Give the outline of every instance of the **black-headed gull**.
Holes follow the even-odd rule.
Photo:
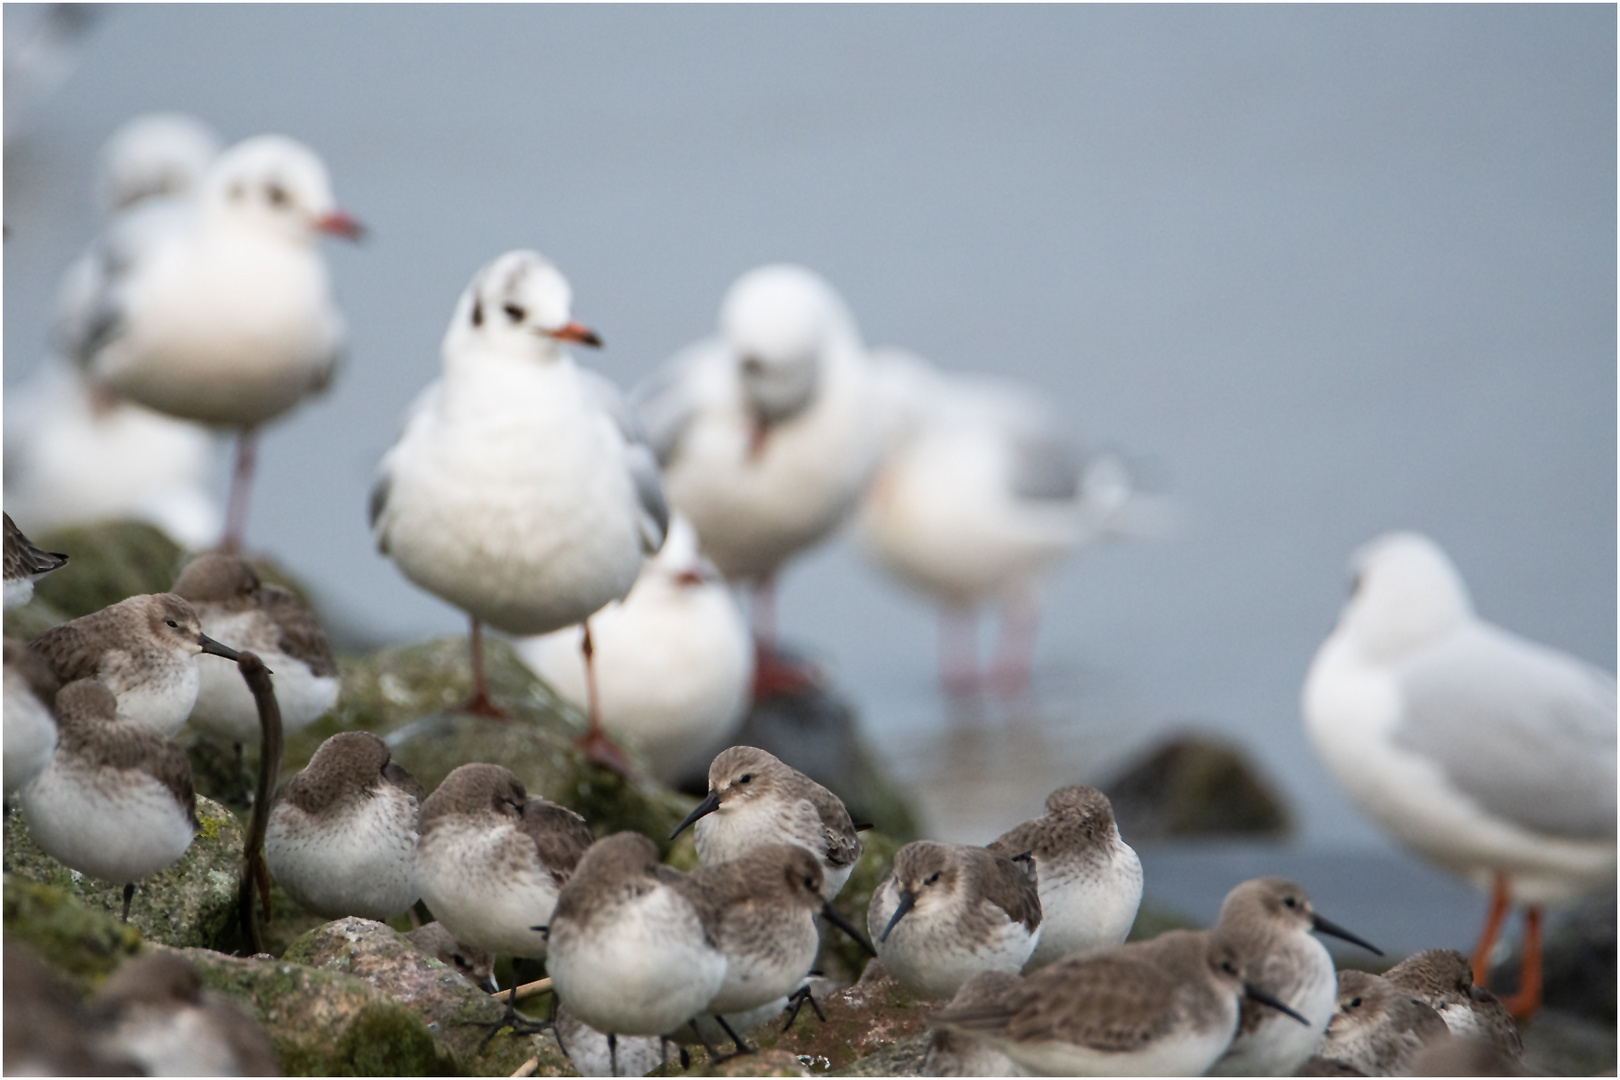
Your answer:
[[[729,289],[720,308],[720,335],[689,346],[636,388],[633,398],[657,451],[671,505],[692,522],[704,552],[730,581],[755,583],[753,623],[762,642],[761,667],[768,663],[774,632],[770,587],[776,573],[790,557],[824,539],[846,520],[854,508],[877,460],[878,435],[864,349],[854,321],[842,299],[821,277],[802,267],[775,263],[746,272]]]
[[[284,136],[266,134],[232,146],[212,164],[196,204],[155,222],[148,214],[114,223],[97,245],[101,289],[69,348],[94,379],[116,394],[173,416],[241,432],[223,543],[228,551],[240,546],[257,428],[328,385],[344,341],[344,323],[333,302],[326,268],[315,243],[322,233],[357,238],[361,229],[352,217],[336,208],[325,164],[308,147]]]
[[[608,603],[626,597],[640,573],[644,555],[660,549],[668,522],[655,460],[616,388],[600,375],[576,365],[562,343],[600,344],[595,334],[571,319],[571,286],[552,264],[532,250],[505,253],[478,273],[462,294],[442,345],[444,375],[416,400],[400,439],[382,461],[369,513],[377,543],[411,581],[470,614],[474,677],[473,711],[501,715],[488,696],[482,668],[481,622],[518,636],[546,633],[585,621]],[[622,757],[603,734],[593,689],[586,747],[596,758],[623,766]],[[586,624],[583,647],[589,669],[592,637]]]
[[[1380,536],[1356,553],[1354,591],[1309,670],[1302,701],[1305,725],[1319,756],[1361,809],[1390,834],[1429,861],[1464,876],[1493,895],[1490,915],[1473,957],[1474,981],[1485,986],[1492,947],[1509,903],[1528,907],[1520,992],[1503,1002],[1521,1018],[1536,1009],[1540,998],[1540,907],[1613,885],[1616,871],[1616,684],[1613,676],[1565,654],[1523,639],[1477,617],[1460,575],[1436,542],[1418,533],[1402,532]]]
[[[1019,384],[987,376],[948,374],[909,352],[890,348],[873,351],[874,381],[882,408],[885,454],[861,505],[855,531],[862,548],[905,585],[935,600],[942,608],[941,680],[951,694],[971,693],[979,687],[976,611],[993,603],[1002,611],[1002,641],[992,677],[1005,693],[1016,696],[1028,682],[1041,579],[1065,556],[1101,536],[1152,533],[1165,510],[1133,490],[1122,461],[1115,454],[1086,455],[1034,393]]]
[[[729,742],[748,705],[753,672],[753,646],[743,614],[731,589],[699,551],[692,527],[677,514],[672,516],[668,536],[660,553],[646,562],[634,587],[622,602],[611,603],[591,618],[594,669],[602,722],[614,735],[631,737],[645,750],[655,776],[669,783],[704,765]],[[532,670],[566,698],[585,708],[589,703],[581,647],[583,629],[574,627],[514,642],[519,655]]]

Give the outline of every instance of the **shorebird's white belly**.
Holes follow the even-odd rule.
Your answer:
[[[194,836],[192,825],[172,791],[152,777],[136,770],[86,769],[64,761],[61,752],[21,794],[21,804],[31,835],[50,856],[70,868],[115,885],[138,881],[174,863],[184,854]]]
[[[1061,1076],[1201,1076],[1225,1048],[1230,1039],[1236,1011],[1234,1002],[1232,1023],[1216,1024],[1202,1031],[1176,1030],[1132,1052],[1109,1052],[1055,1040],[1019,1044],[1011,1040],[998,1040],[997,1044],[1017,1063],[1038,1075]]]
[[[726,974],[723,984],[705,1009],[705,1013],[728,1015],[762,1007],[785,996],[800,986],[813,965],[820,943],[813,918],[805,911],[791,920],[791,924],[771,928],[769,948],[759,949],[757,940],[742,943],[743,947],[726,947]]]
[[[1309,1020],[1308,1026],[1268,1007],[1259,1006],[1260,1023],[1251,1031],[1238,1031],[1229,1048],[1209,1072],[1213,1075],[1292,1075],[1318,1050],[1337,1005],[1337,982],[1334,964],[1325,946],[1304,930],[1294,933],[1283,947],[1263,961],[1262,976],[1251,980]]]
[[[120,717],[152,729],[167,738],[172,738],[184,724],[195,703],[199,685],[197,657],[177,658],[167,655],[157,658],[136,656],[120,651],[109,651],[104,659],[96,677],[116,694]],[[235,675],[237,666],[219,657],[209,657],[209,662],[226,667]]]
[[[988,924],[977,941],[964,934],[962,922],[946,909],[936,913],[923,909],[921,903],[894,925],[886,940],[880,940],[899,903],[899,890],[889,877],[874,896],[874,906],[868,911],[868,928],[882,964],[906,984],[931,997],[949,998],[971,977],[987,970],[1018,974],[1041,938],[1041,926],[1030,932],[1023,923],[1010,920],[1000,908],[981,900],[981,911]]]
[[[9,796],[28,783],[49,765],[57,745],[57,727],[51,712],[39,701],[28,687],[26,679],[9,668],[4,673],[5,684],[3,726],[4,793]]]
[[[341,686],[339,676],[314,676],[306,663],[278,651],[278,633],[270,619],[255,610],[205,619],[202,632],[230,647],[255,651],[269,669],[285,735],[296,733],[328,711],[336,702]],[[256,700],[234,664],[198,662],[198,692],[189,718],[192,727],[221,741],[257,746],[261,737]]]
[[[545,933],[532,928],[548,924],[555,906],[559,887],[551,873],[540,866],[530,838],[507,825],[496,829],[454,827],[441,823],[417,844],[417,882],[423,899],[438,920],[463,944],[500,955],[540,958],[548,956]]]
[[[265,840],[265,856],[271,874],[299,904],[330,919],[352,915],[382,921],[408,910],[420,896],[415,873],[418,810],[414,797],[387,784],[374,795],[350,804],[351,814],[320,820],[284,801],[272,809]]]
[[[1129,846],[1119,843],[1109,861],[1081,865],[1071,862],[1044,861],[1039,865],[1038,887],[1042,912],[1039,941],[1026,964],[1026,971],[1041,967],[1078,948],[1091,945],[1123,944],[1134,922],[1144,886],[1140,860]]]
[[[816,856],[823,869],[823,898],[830,900],[835,897],[853,870],[853,865],[835,868],[828,862],[825,830],[815,806],[807,798],[793,802],[777,798],[763,798],[723,804],[715,811],[699,819],[694,825],[694,843],[701,865],[709,866],[734,860],[761,846],[786,843],[802,847]]]

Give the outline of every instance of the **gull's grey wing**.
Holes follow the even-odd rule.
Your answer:
[[[379,463],[377,473],[368,497],[368,524],[372,528],[380,553],[387,554],[387,530],[379,525],[385,515],[392,484],[393,461],[414,426],[425,421],[429,414],[436,409],[442,389],[442,380],[434,380],[419,393],[407,408],[400,436]]]
[[[58,290],[53,332],[62,353],[85,365],[95,353],[121,333],[123,324],[122,293],[125,283],[148,252],[182,227],[195,209],[177,199],[152,199],[114,219],[80,259],[67,272]]]
[[[1017,498],[1041,501],[1072,501],[1079,495],[1084,464],[1079,449],[1072,440],[1050,431],[1015,431],[1010,434],[1011,463],[1010,489]]]
[[[1613,677],[1574,659],[1481,622],[1456,635],[1455,640],[1400,668],[1404,709],[1393,740],[1436,761],[1456,787],[1491,813],[1530,829],[1567,837],[1598,838],[1616,835],[1616,685]]]
[[[669,512],[662,488],[657,458],[649,445],[645,430],[616,385],[595,371],[580,366],[579,373],[588,397],[612,418],[626,442],[626,462],[638,499],[643,547],[648,554],[655,553],[661,548],[669,529]]]
[[[701,409],[701,397],[695,390],[692,377],[697,367],[715,350],[725,348],[717,339],[698,343],[678,353],[635,386],[629,400],[646,434],[646,441],[660,465],[668,465],[678,451],[680,442]]]

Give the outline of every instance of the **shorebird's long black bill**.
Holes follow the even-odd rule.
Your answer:
[[[238,651],[227,646],[203,634],[198,634],[198,640],[203,652],[222,657],[233,662],[237,661],[240,655]]]
[[[1318,915],[1313,915],[1313,929],[1318,932],[1333,936],[1357,945],[1379,956],[1385,955],[1380,949],[1340,926]]]
[[[905,914],[909,912],[915,904],[916,895],[908,890],[902,890],[900,894],[900,900],[889,922],[879,938],[879,942],[885,942],[895,926]]]
[[[689,826],[699,819],[717,810],[720,804],[720,798],[717,790],[710,790],[707,795],[669,836],[671,841]]]
[[[875,949],[856,928],[829,904],[824,904],[822,915],[832,924],[844,932],[873,957],[877,956]]]
[[[1245,996],[1259,1003],[1281,1012],[1309,1028],[1310,1023],[1306,1018],[1267,992],[1245,982],[1244,987]]]

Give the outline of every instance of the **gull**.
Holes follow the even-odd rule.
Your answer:
[[[1514,635],[1476,616],[1460,574],[1433,539],[1399,531],[1376,538],[1355,555],[1355,584],[1338,622],[1312,663],[1303,691],[1303,718],[1318,755],[1364,813],[1415,853],[1491,893],[1490,913],[1472,959],[1474,982],[1484,986],[1492,948],[1511,902],[1527,907],[1521,987],[1503,1003],[1517,1016],[1527,1016],[1539,1005],[1541,905],[1567,902],[1614,883],[1616,868],[1616,686],[1614,677],[1577,659]]]
[[[747,709],[754,664],[753,642],[734,594],[699,551],[692,526],[676,513],[662,550],[645,564],[634,588],[623,601],[610,603],[591,619],[594,670],[603,725],[616,736],[629,736],[642,746],[658,779],[671,783],[727,745]],[[582,652],[583,628],[574,627],[514,642],[519,655],[534,673],[579,707],[588,707],[588,690]]]
[[[1166,507],[1133,490],[1124,461],[1115,453],[1086,454],[1030,388],[1001,378],[944,372],[913,353],[890,348],[872,352],[877,398],[882,404],[885,453],[860,506],[854,534],[867,554],[902,583],[941,606],[941,680],[948,693],[961,696],[978,690],[977,610],[991,604],[1001,610],[1001,642],[990,680],[1013,697],[1027,686],[1042,580],[1060,560],[1107,536],[1150,535],[1164,528]]]
[[[594,759],[627,771],[628,763],[604,733],[590,671],[592,647],[589,618],[607,604],[627,596],[640,573],[644,556],[660,549],[669,519],[653,456],[613,384],[578,365],[561,347],[564,342],[600,346],[597,335],[571,318],[571,288],[561,273],[536,251],[518,250],[502,255],[476,274],[458,303],[442,348],[444,375],[416,400],[398,443],[384,456],[370,502],[370,519],[378,547],[414,583],[464,610],[470,617],[474,692],[466,708],[487,715],[503,715],[488,697],[482,663],[481,624],[517,635],[541,634],[582,623],[590,730],[581,742]]]
[[[326,268],[314,243],[324,232],[357,239],[360,225],[335,205],[326,167],[311,149],[285,136],[264,134],[231,147],[212,164],[196,202],[154,220],[145,214],[122,226],[116,221],[97,244],[100,288],[69,349],[94,380],[113,393],[169,415],[238,431],[237,454],[223,546],[234,551],[241,543],[258,428],[328,385],[344,341],[344,324],[332,301]]]
[[[790,686],[802,685],[803,679],[774,661],[775,620],[773,582],[787,560],[831,535],[852,513],[876,463],[877,433],[864,347],[850,311],[828,282],[804,267],[774,263],[748,271],[730,287],[720,307],[720,335],[688,346],[635,389],[633,398],[657,452],[671,505],[693,522],[703,550],[729,581],[753,584],[753,625],[762,645],[757,680],[787,679]]]

